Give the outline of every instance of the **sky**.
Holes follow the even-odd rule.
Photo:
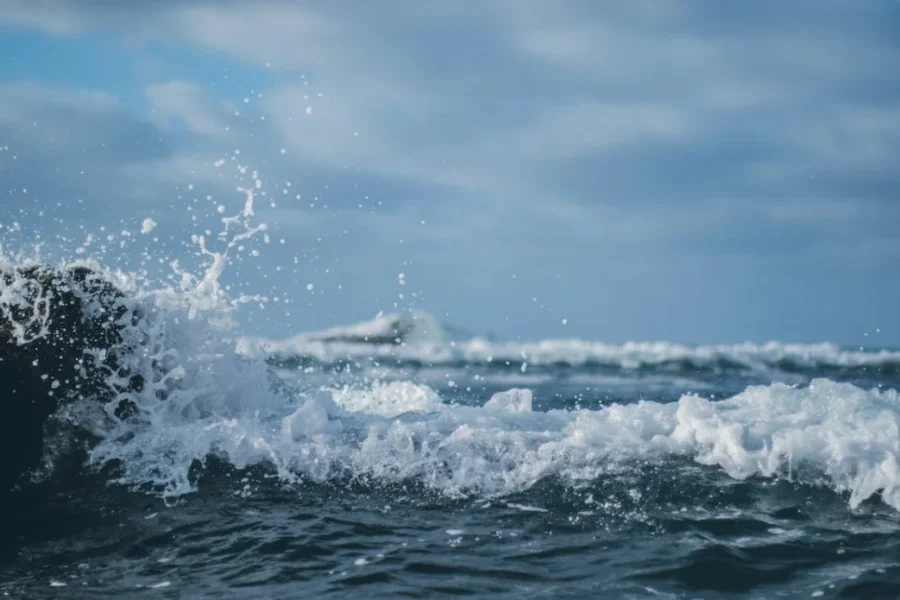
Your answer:
[[[254,170],[263,184],[256,219],[268,224],[271,242],[243,255],[225,277],[234,290],[278,297],[281,302],[243,311],[241,325],[247,332],[276,337],[370,318],[379,311],[421,309],[464,329],[510,339],[577,337],[609,341],[654,340],[700,343],[778,340],[900,347],[900,3],[893,0],[800,0],[784,2],[530,0],[337,2],[229,1],[0,0],[0,226],[0,242],[8,249],[42,237],[45,252],[71,257],[90,232],[107,248],[104,261],[128,264],[141,254],[196,261],[190,233],[220,230],[218,206],[235,213],[245,201],[235,186],[251,184]],[[150,236],[137,233],[148,216],[159,224]]]

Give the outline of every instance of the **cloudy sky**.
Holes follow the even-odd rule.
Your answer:
[[[900,346],[900,3],[891,0],[723,1],[566,0],[259,2],[64,0],[0,0],[0,239],[8,249],[42,236],[48,254],[73,254],[89,232],[96,237],[87,254],[106,246],[106,262],[136,264],[142,253],[191,262],[190,233],[217,229],[218,205],[236,213],[244,202],[235,185],[250,185],[254,169],[263,183],[257,218],[270,226],[271,241],[240,261],[227,275],[235,288],[291,301],[244,312],[246,330],[276,336],[368,318],[379,310],[419,307],[459,326],[508,338],[576,336],[610,341],[660,339],[701,343],[772,339]],[[138,233],[146,216],[159,224],[149,236]]]

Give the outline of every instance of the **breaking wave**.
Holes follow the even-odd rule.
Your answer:
[[[350,475],[390,483],[416,480],[449,495],[469,494],[499,496],[524,491],[547,477],[558,477],[575,485],[638,465],[681,457],[721,469],[733,478],[776,477],[829,486],[848,495],[851,507],[878,493],[891,506],[900,509],[900,399],[895,391],[865,390],[819,378],[803,389],[780,384],[752,387],[728,400],[714,401],[688,394],[675,403],[642,402],[593,410],[532,411],[532,393],[525,388],[494,394],[481,406],[450,405],[428,387],[408,382],[378,384],[366,389],[341,388],[275,403],[262,388],[231,403],[221,389],[215,406],[194,407],[189,416],[156,415],[141,426],[131,428],[127,441],[109,435],[90,455],[95,466],[114,460],[122,464],[121,482],[136,487],[148,486],[174,496],[192,491],[188,473],[193,464],[215,454],[239,469],[262,463],[273,467],[286,482],[321,481]],[[262,396],[267,402],[247,401]]]
[[[846,349],[830,343],[795,344],[772,341],[763,344],[747,343],[724,345],[693,346],[666,342],[631,342],[616,344],[576,339],[552,339],[529,342],[494,341],[478,336],[461,340],[453,339],[435,318],[424,312],[408,314],[380,314],[373,320],[348,327],[298,335],[282,340],[246,337],[239,340],[238,352],[247,356],[265,356],[271,361],[286,366],[310,365],[329,366],[362,360],[397,366],[416,365],[462,367],[469,366],[507,370],[576,369],[580,370],[679,373],[757,373],[772,377],[778,374],[846,374],[876,372],[882,375],[900,375],[900,350],[880,349]]]
[[[752,344],[692,347],[666,343],[608,344],[570,340],[517,343],[482,340],[451,341],[428,315],[381,316],[373,322],[306,335],[283,342],[238,338],[233,313],[248,297],[232,299],[218,282],[229,260],[256,236],[265,236],[265,225],[253,225],[253,191],[247,191],[247,203],[238,215],[226,218],[221,250],[210,249],[203,235],[192,240],[209,264],[197,277],[172,264],[177,276],[172,285],[151,287],[136,276],[91,265],[123,290],[123,302],[142,316],[126,325],[120,361],[125,372],[141,375],[145,383],[138,391],[110,382],[119,393],[106,404],[87,397],[64,407],[57,419],[88,430],[95,441],[86,458],[89,468],[113,471],[115,483],[173,498],[195,490],[192,470],[215,456],[238,469],[265,465],[288,485],[353,477],[387,483],[414,481],[447,495],[501,496],[523,491],[552,476],[574,486],[638,466],[686,458],[741,479],[752,477],[784,478],[827,487],[846,495],[853,508],[872,496],[900,510],[900,398],[895,390],[868,389],[820,377],[801,387],[776,383],[751,387],[723,401],[686,393],[676,402],[615,403],[596,409],[536,409],[529,389],[512,389],[461,406],[419,382],[398,381],[293,391],[275,376],[269,363],[303,359],[332,363],[347,359],[415,361],[433,364],[500,364],[510,367],[566,366],[571,368],[658,369],[673,365],[678,369],[825,370],[830,368],[897,369],[900,353],[892,351],[850,351],[831,345]],[[135,408],[123,417],[115,412],[124,400]]]

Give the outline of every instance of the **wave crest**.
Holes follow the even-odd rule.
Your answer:
[[[786,478],[809,484],[825,483],[840,493],[847,493],[852,507],[877,494],[888,504],[900,510],[900,400],[896,391],[868,390],[819,378],[803,389],[780,384],[751,387],[728,400],[714,401],[690,394],[673,403],[616,404],[597,410],[532,411],[530,391],[515,389],[495,395],[479,406],[448,405],[431,389],[407,381],[356,389],[343,388],[297,397],[277,410],[260,411],[258,406],[223,404],[205,416],[165,422],[133,433],[128,441],[108,439],[91,456],[98,465],[114,459],[123,462],[123,482],[135,486],[154,485],[176,495],[191,491],[188,474],[191,464],[213,453],[241,469],[256,464],[271,464],[287,482],[321,481],[348,476],[372,478],[387,484],[413,479],[448,495],[500,496],[524,491],[547,477],[559,477],[574,485],[636,466],[684,458],[721,469],[732,478],[765,477]]]
[[[786,375],[826,375],[834,378],[872,373],[887,376],[900,375],[900,351],[884,349],[846,349],[830,343],[800,344],[777,342],[695,346],[665,342],[630,342],[616,344],[576,339],[545,340],[530,342],[501,342],[478,337],[455,341],[432,316],[419,312],[407,315],[399,314],[380,315],[371,321],[352,326],[311,333],[303,333],[284,340],[245,337],[239,340],[237,349],[242,355],[264,357],[277,364],[288,367],[301,365],[326,367],[361,361],[390,366],[469,366],[499,370],[521,370],[574,369],[607,372],[641,372],[713,374],[743,373],[758,374],[776,380]],[[396,335],[400,330],[412,332],[408,335]]]

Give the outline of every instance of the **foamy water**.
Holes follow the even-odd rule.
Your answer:
[[[365,475],[389,484],[415,478],[444,493],[495,496],[521,492],[547,477],[557,476],[571,482],[588,481],[630,465],[682,456],[720,469],[737,480],[757,475],[824,484],[839,492],[849,492],[851,508],[880,491],[883,501],[899,510],[900,401],[895,391],[865,390],[819,378],[800,390],[782,384],[754,387],[726,401],[711,401],[698,396],[685,396],[675,403],[643,402],[594,410],[556,410],[533,412],[531,391],[515,389],[495,395],[482,406],[447,405],[432,389],[409,382],[396,382],[359,390],[339,389],[308,397],[285,399],[279,410],[263,388],[242,389],[244,402],[223,401],[174,416],[170,412],[130,431],[133,436],[126,444],[111,436],[91,453],[95,465],[114,459],[123,460],[127,485],[152,483],[175,495],[190,492],[187,475],[191,463],[213,452],[240,468],[263,462],[274,464],[286,479],[324,480],[347,475]],[[246,402],[248,395],[269,398],[263,403]]]

